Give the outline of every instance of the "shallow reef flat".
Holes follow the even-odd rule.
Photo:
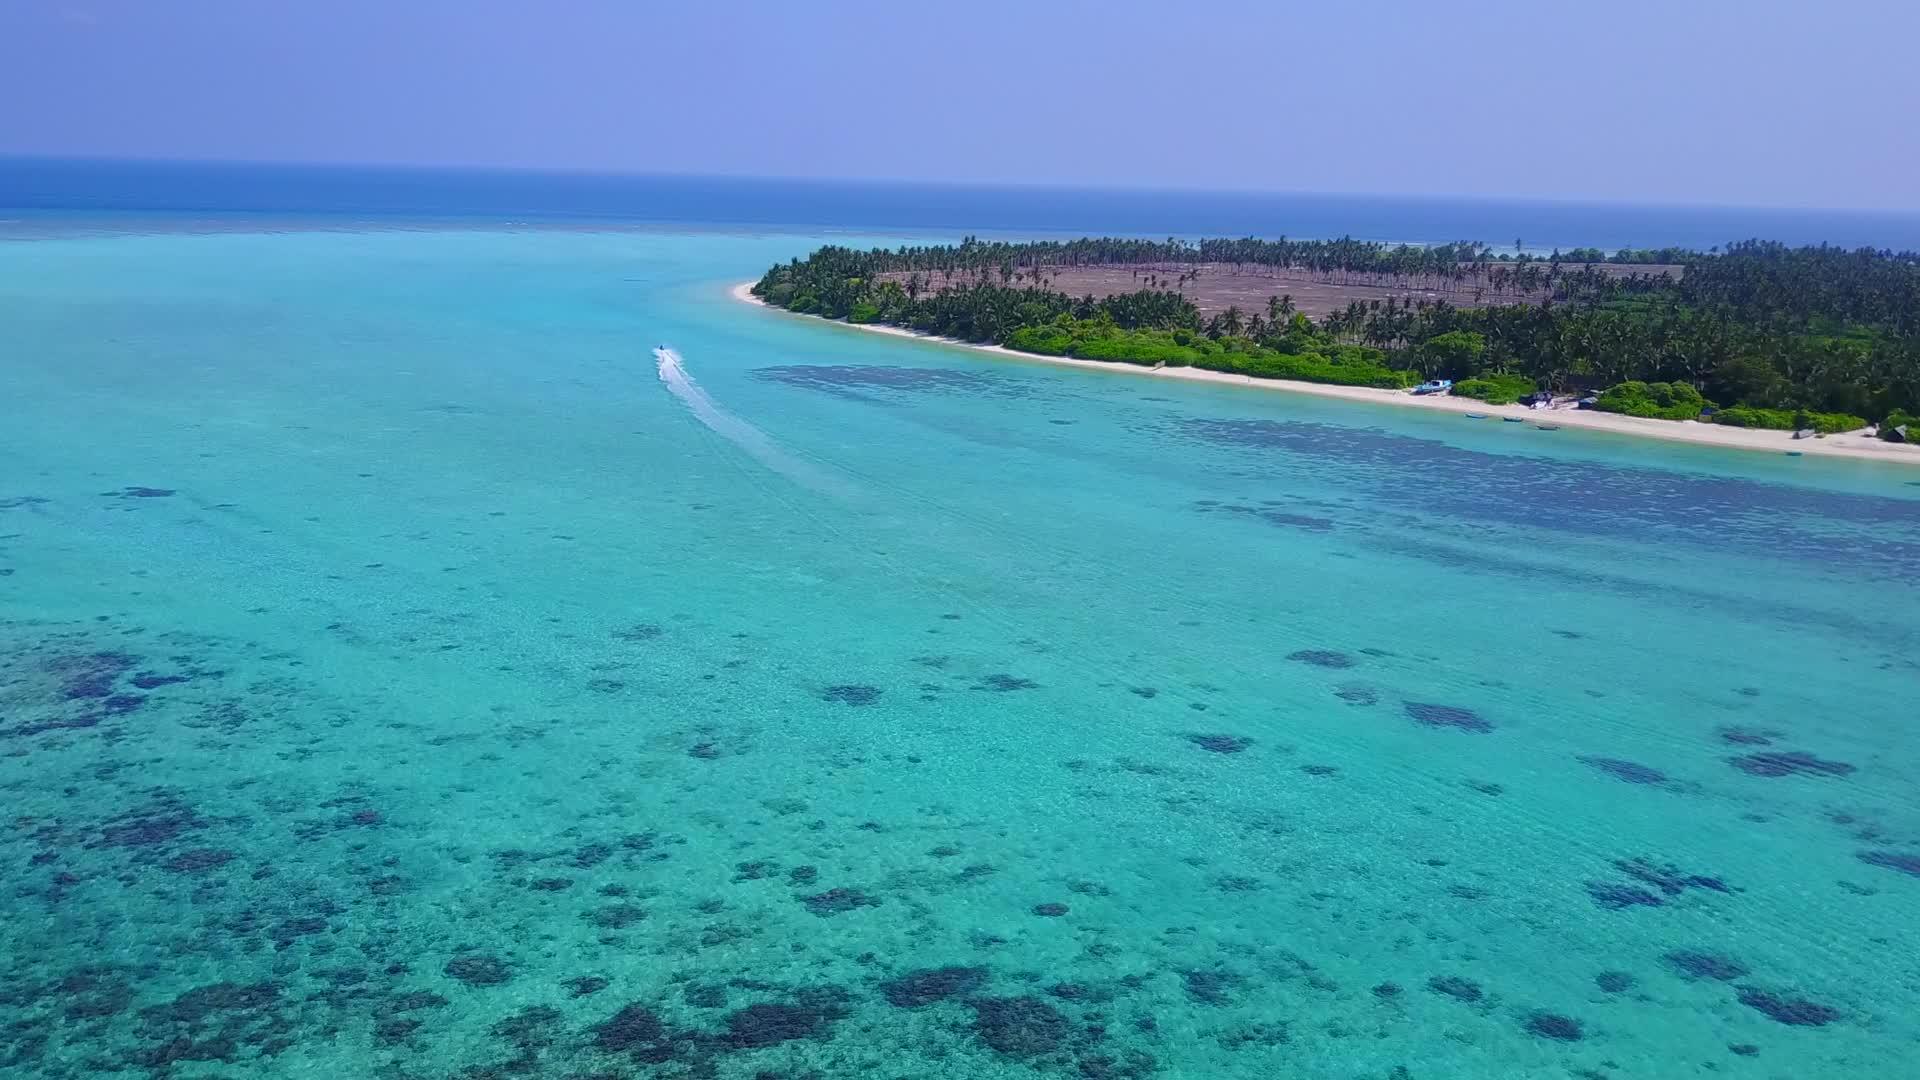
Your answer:
[[[1919,1031],[1920,819],[1911,797],[1920,732],[1890,719],[1915,683],[1913,631],[1877,614],[1898,581],[1920,577],[1916,492],[1892,475],[1562,441],[1550,448],[1310,402],[977,365],[924,346],[753,318],[711,288],[804,238],[440,231],[42,239],[33,271],[0,261],[0,296],[59,296],[59,306],[0,304],[0,330],[27,347],[0,360],[27,403],[0,489],[0,958],[0,1072],[29,1077],[1057,1077],[1598,1078],[1899,1076]],[[710,399],[835,486],[826,494],[787,480],[660,387],[642,346],[667,337]]]

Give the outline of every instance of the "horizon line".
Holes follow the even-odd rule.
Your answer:
[[[1825,214],[1866,217],[1920,218],[1920,208],[1866,207],[1577,198],[1525,195],[1166,186],[1134,186],[1092,183],[953,180],[901,177],[863,177],[687,171],[655,171],[594,167],[371,161],[332,161],[280,159],[73,155],[0,152],[0,160],[69,164],[282,168],[348,172],[358,170],[445,174],[496,174],[624,180],[678,180],[921,188],[957,190],[1224,196],[1250,198],[1359,199],[1436,203],[1471,203],[1579,207],[1608,207],[1663,210]]]

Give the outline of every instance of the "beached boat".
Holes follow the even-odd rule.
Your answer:
[[[1417,396],[1421,396],[1447,392],[1451,390],[1453,384],[1451,379],[1437,379],[1425,382],[1412,389],[1412,393]]]

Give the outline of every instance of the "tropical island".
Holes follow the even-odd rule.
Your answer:
[[[1920,253],[1743,242],[1710,252],[1579,250],[1542,257],[1466,243],[1414,247],[1357,241],[1088,239],[1015,243],[968,239],[957,244],[861,251],[833,245],[770,269],[748,290],[755,300],[790,311],[1052,358],[1205,371],[1256,379],[1402,391],[1430,380],[1452,380],[1451,394],[1491,406],[1550,399],[1623,416],[1827,435],[1867,430],[1889,443],[1920,439]]]

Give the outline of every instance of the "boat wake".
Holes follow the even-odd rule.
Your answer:
[[[786,452],[757,427],[725,411],[691,378],[678,351],[660,345],[653,350],[660,380],[705,426],[742,449],[766,467],[817,492],[843,498],[849,495],[843,485],[819,470]]]

